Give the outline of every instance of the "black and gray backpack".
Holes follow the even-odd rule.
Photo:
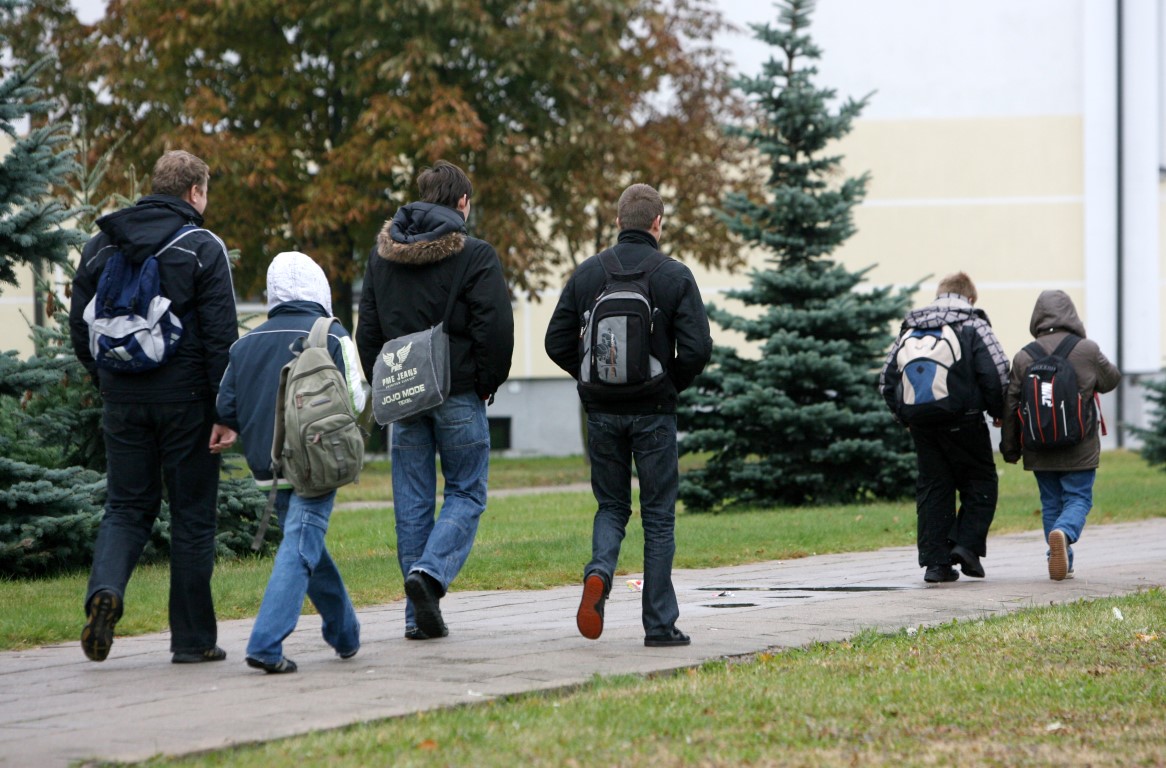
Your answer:
[[[579,390],[598,400],[615,400],[639,396],[653,391],[665,381],[666,373],[662,363],[653,352],[652,343],[657,311],[652,299],[650,285],[651,275],[670,258],[656,250],[632,270],[625,270],[614,251],[610,248],[596,256],[605,273],[604,284],[583,316],[583,324],[580,330],[580,370],[578,380]]]

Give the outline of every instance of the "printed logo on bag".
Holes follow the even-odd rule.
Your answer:
[[[166,363],[178,346],[183,336],[183,323],[171,309],[171,300],[162,294],[157,256],[184,237],[200,228],[185,224],[170,241],[155,253],[138,262],[132,261],[116,248],[103,267],[95,294],[84,309],[83,318],[88,326],[90,352],[99,368],[120,373],[135,373],[151,370]]]
[[[653,391],[665,381],[665,372],[659,359],[653,354],[652,341],[657,310],[651,300],[650,281],[652,273],[669,259],[658,251],[647,257],[635,270],[625,270],[612,250],[599,254],[599,262],[605,273],[604,284],[583,316],[583,326],[580,330],[580,357],[579,388],[595,399],[624,399]]]
[[[1030,449],[1044,450],[1079,444],[1084,437],[1090,420],[1095,418],[1094,401],[1080,393],[1076,371],[1067,358],[1081,338],[1070,333],[1050,354],[1035,340],[1024,348],[1032,359],[1024,374],[1016,416],[1020,420],[1022,446]]]
[[[965,355],[960,335],[952,325],[946,324],[936,328],[906,328],[899,338],[896,361],[900,376],[897,386],[900,419],[908,425],[949,422],[974,406],[975,382],[970,358]]]

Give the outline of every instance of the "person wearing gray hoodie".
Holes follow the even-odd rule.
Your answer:
[[[1005,462],[1016,463],[1023,459],[1023,468],[1034,473],[1040,493],[1044,534],[1048,545],[1047,562],[1050,579],[1059,581],[1073,576],[1073,544],[1079,540],[1087,515],[1092,507],[1092,491],[1100,458],[1100,410],[1084,421],[1083,439],[1076,444],[1050,448],[1023,441],[1019,414],[1022,387],[1029,367],[1036,358],[1031,347],[1026,347],[1015,355],[1006,393],[1006,416],[1002,426],[1000,449]],[[1081,338],[1066,357],[1075,372],[1082,402],[1093,403],[1095,394],[1113,391],[1121,380],[1121,373],[1104,355],[1096,342],[1086,337],[1086,330],[1070,297],[1061,290],[1045,290],[1037,298],[1028,329],[1045,354],[1051,354],[1070,334]]]

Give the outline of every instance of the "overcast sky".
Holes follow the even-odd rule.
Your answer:
[[[767,47],[753,40],[751,31],[746,27],[746,23],[776,20],[777,12],[772,2],[760,2],[756,0],[715,0],[715,4],[720,8],[728,20],[740,27],[742,31],[735,34],[722,36],[718,45],[729,52],[734,63],[733,74],[755,74],[759,71],[761,63],[769,54]],[[96,20],[104,13],[106,0],[71,0],[73,7],[77,9],[80,19],[86,23]]]

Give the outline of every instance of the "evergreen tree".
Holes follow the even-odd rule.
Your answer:
[[[716,346],[711,364],[684,398],[680,421],[683,452],[710,452],[706,467],[685,474],[679,495],[689,510],[719,509],[732,505],[803,505],[898,497],[912,493],[914,465],[907,433],[893,425],[877,388],[877,373],[892,339],[891,331],[909,306],[911,291],[863,286],[867,269],[851,273],[830,256],[855,230],[851,212],[864,196],[868,177],[842,178],[840,156],[830,154],[831,144],[846,135],[868,99],[849,99],[835,106],[835,92],[812,84],[820,52],[806,33],[813,4],[808,0],[786,0],[780,7],[779,26],[754,25],[755,37],[778,49],[757,77],[744,77],[736,82],[756,108],[755,122],[729,130],[746,139],[768,165],[768,195],[760,199],[741,192],[726,196],[723,215],[734,233],[767,252],[765,268],[752,271],[750,287],[727,294],[753,310],[742,316],[712,305],[709,317],[718,325],[745,337],[747,349]]]
[[[15,142],[0,162],[0,284],[16,285],[16,264],[27,264],[34,267],[66,263],[70,246],[84,241],[84,234],[63,225],[78,211],[68,209],[53,193],[55,187],[66,185],[78,171],[68,123],[51,120],[53,104],[36,82],[41,72],[50,69],[54,59],[45,57],[26,67],[12,67],[0,80],[0,129]],[[0,0],[0,54],[7,45],[2,31],[15,20],[19,9],[27,5],[26,0]],[[27,120],[28,132],[22,136],[18,130]]]
[[[1147,391],[1147,399],[1151,405],[1150,421],[1147,427],[1128,426],[1132,434],[1142,441],[1141,456],[1150,466],[1161,466],[1166,470],[1166,419],[1166,378],[1147,380],[1140,383]]]

